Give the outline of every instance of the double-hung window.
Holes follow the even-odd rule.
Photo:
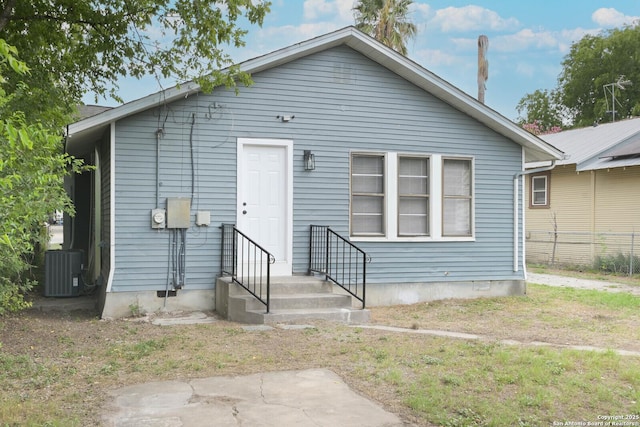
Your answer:
[[[442,236],[472,236],[472,213],[473,209],[472,184],[472,163],[470,159],[454,158],[443,158],[443,196],[442,215],[443,223]]]
[[[409,241],[472,240],[475,233],[474,229],[473,158],[432,154],[385,152],[352,152],[350,163],[350,235],[357,240],[405,240]]]
[[[385,234],[385,156],[374,154],[353,154],[351,161],[351,234],[363,236],[381,236]]]
[[[533,207],[542,208],[549,207],[549,177],[548,173],[543,175],[535,175],[531,176],[530,189],[531,187],[530,198],[530,206]]]
[[[429,235],[429,159],[426,157],[404,156],[398,156],[398,236],[425,236]]]

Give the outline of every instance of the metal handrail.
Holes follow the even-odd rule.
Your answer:
[[[270,312],[270,267],[275,261],[274,256],[231,224],[222,224],[222,246],[221,271],[223,275],[229,275],[234,283],[238,284],[266,306],[266,313]]]
[[[363,304],[361,308],[365,309],[366,283],[366,264],[372,260],[365,252],[349,241],[332,230],[329,226],[310,225],[309,273],[315,273],[324,274],[327,280],[330,280],[342,288]]]

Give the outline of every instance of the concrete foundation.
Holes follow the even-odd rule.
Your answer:
[[[412,304],[421,302],[456,298],[467,299],[486,297],[495,297],[524,295],[526,291],[526,282],[522,280],[508,280],[504,281],[480,281],[458,282],[414,283],[378,284],[366,284],[366,303],[367,307]]]
[[[440,282],[367,284],[366,293],[366,307],[412,304],[422,302],[456,298],[467,299],[487,297],[517,296],[526,294],[526,282],[521,280],[497,281]],[[101,295],[98,305],[102,307],[101,318],[116,318],[129,317],[135,314],[141,314],[166,311],[216,311],[225,319],[228,315],[229,285],[225,286],[216,286],[216,289],[206,290],[178,290],[177,296],[167,298],[165,307],[165,298],[157,296],[157,292],[112,292]],[[342,293],[336,286],[335,293]]]
[[[215,290],[190,290],[185,289],[177,291],[176,296],[166,298],[166,306],[164,297],[158,297],[157,292],[153,291],[133,292],[109,292],[104,295],[104,303],[101,315],[102,318],[118,318],[129,317],[133,315],[143,315],[149,313],[183,311],[214,311],[215,307]]]

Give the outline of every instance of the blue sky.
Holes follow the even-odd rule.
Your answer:
[[[409,58],[471,95],[477,97],[477,39],[480,34],[488,35],[489,41],[488,58],[489,64],[489,76],[485,98],[486,104],[512,120],[517,118],[515,106],[524,95],[539,89],[551,89],[555,87],[563,59],[572,44],[586,34],[622,26],[640,20],[640,0],[537,0],[481,0],[471,1],[449,0],[415,0],[412,10],[412,19],[418,27],[417,37],[408,43]],[[249,27],[246,48],[230,51],[235,61],[243,61],[334,30],[353,24],[352,0],[272,0],[271,13],[266,17],[263,27]],[[162,86],[152,78],[142,80],[128,79],[120,81],[120,96],[127,102],[158,91]],[[86,103],[95,104],[93,95],[89,94],[84,98]],[[98,104],[115,105],[114,101],[98,99]],[[162,81],[163,88],[175,85],[173,81]]]

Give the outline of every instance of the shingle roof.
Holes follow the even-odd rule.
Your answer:
[[[108,110],[112,109],[113,107],[94,105],[87,105],[83,104],[78,106],[78,112],[79,120],[85,119],[96,115]]]

